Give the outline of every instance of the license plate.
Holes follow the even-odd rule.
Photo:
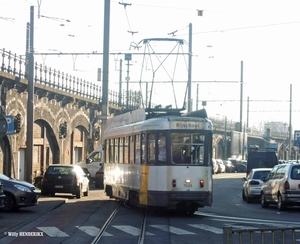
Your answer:
[[[55,185],[55,188],[63,188],[63,186],[61,185]]]

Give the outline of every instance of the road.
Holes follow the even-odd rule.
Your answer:
[[[98,243],[107,244],[132,243],[188,243],[218,244],[223,242],[223,226],[230,226],[237,228],[260,228],[290,226],[299,226],[300,208],[294,207],[282,212],[278,212],[275,206],[265,209],[261,208],[259,203],[248,204],[242,200],[241,189],[243,182],[244,173],[234,173],[230,174],[220,174],[214,175],[213,207],[200,208],[193,216],[170,213],[147,213],[145,219],[145,232],[143,242],[139,241],[142,220],[145,212],[129,208],[122,205],[106,229]],[[91,185],[89,196],[79,199],[63,194],[53,197],[41,197],[37,206],[21,209],[17,212],[11,213],[0,212],[0,243],[24,244],[29,243],[39,244],[76,243],[84,244],[93,242],[109,217],[119,204],[117,201],[107,198],[102,190],[96,189]],[[296,241],[300,244],[300,235]],[[34,236],[23,236],[25,235],[36,235]]]

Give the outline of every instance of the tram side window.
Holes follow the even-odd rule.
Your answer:
[[[116,138],[113,140],[115,141],[114,144],[114,160],[115,158],[114,162],[117,163],[119,162],[119,146],[118,148],[119,144],[119,140],[120,139]]]
[[[130,149],[129,160],[130,164],[134,164],[135,156],[134,158],[135,143],[135,139],[136,135],[133,135],[128,138],[130,138],[129,151]]]
[[[109,140],[106,140],[105,145],[105,162],[110,163],[109,156],[110,155],[109,152]]]
[[[124,161],[124,139],[122,136],[119,140],[119,163],[123,163]]]
[[[114,163],[114,139],[109,139],[109,156],[110,154],[109,159],[109,161],[112,163]]]
[[[126,136],[124,142],[124,163],[127,164],[129,163],[129,138],[130,137]]]
[[[135,162],[136,164],[140,164],[141,162],[141,146],[140,135],[136,135],[135,140]]]
[[[142,164],[145,164],[146,162],[146,136],[147,135],[143,134],[141,136],[141,150]]]
[[[150,162],[155,162],[155,134],[153,133],[149,134],[148,135],[148,158],[147,162],[149,163]]]
[[[158,144],[159,149],[158,152],[159,152],[158,155],[158,161],[165,162],[166,162],[166,137],[165,133],[159,133]]]

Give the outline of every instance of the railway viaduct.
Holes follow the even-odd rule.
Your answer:
[[[42,175],[49,164],[56,163],[72,164],[81,160],[96,147],[100,144],[101,130],[101,85],[83,80],[53,69],[35,63],[34,88],[34,109],[33,144],[32,178]],[[4,49],[0,50],[2,57],[0,75],[1,107],[1,114],[14,116],[21,114],[21,129],[19,133],[7,135],[0,139],[0,172],[12,177],[22,180],[24,179],[25,156],[26,148],[27,109],[28,95],[27,91],[28,83],[26,71],[26,64],[23,58]],[[109,112],[108,117],[114,115],[135,109],[140,106],[140,97],[139,93],[134,91],[124,92],[128,97],[109,90],[108,101],[109,99]],[[224,151],[224,140],[222,136],[225,132],[220,129],[215,129],[214,142],[214,157],[222,158]],[[266,140],[263,138],[256,138],[257,142]],[[65,133],[61,133],[61,127],[65,127]]]
[[[49,164],[56,163],[72,164],[81,160],[96,147],[100,144],[101,124],[101,86],[84,80],[82,80],[56,70],[35,64],[34,89],[34,104],[33,149],[32,176],[33,178],[42,174]],[[14,116],[21,114],[21,129],[19,133],[12,134],[4,136],[0,141],[0,172],[18,179],[24,180],[24,174],[26,145],[27,111],[28,94],[27,90],[28,84],[25,61],[23,58],[1,49],[2,57],[0,76],[1,102],[1,114]],[[111,115],[138,108],[139,94],[135,92],[127,92],[129,101],[124,101],[125,98],[116,92],[109,91],[108,99],[109,101],[109,115]],[[65,127],[66,134],[61,133],[61,127]],[[125,109],[123,104],[127,104]]]

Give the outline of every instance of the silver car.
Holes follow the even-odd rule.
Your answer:
[[[247,177],[243,178],[245,181],[243,185],[242,196],[243,200],[247,202],[248,203],[252,202],[254,200],[258,200],[260,199],[261,191],[261,187],[263,183],[262,179],[267,177],[267,176],[272,169],[273,168],[257,168],[251,170]]]
[[[287,206],[293,206],[297,205],[300,206],[300,163],[283,163],[285,164],[280,164],[273,167],[269,174],[264,180],[264,182],[261,188],[261,205],[264,209],[270,205],[268,204],[276,204],[279,211],[285,210]]]

